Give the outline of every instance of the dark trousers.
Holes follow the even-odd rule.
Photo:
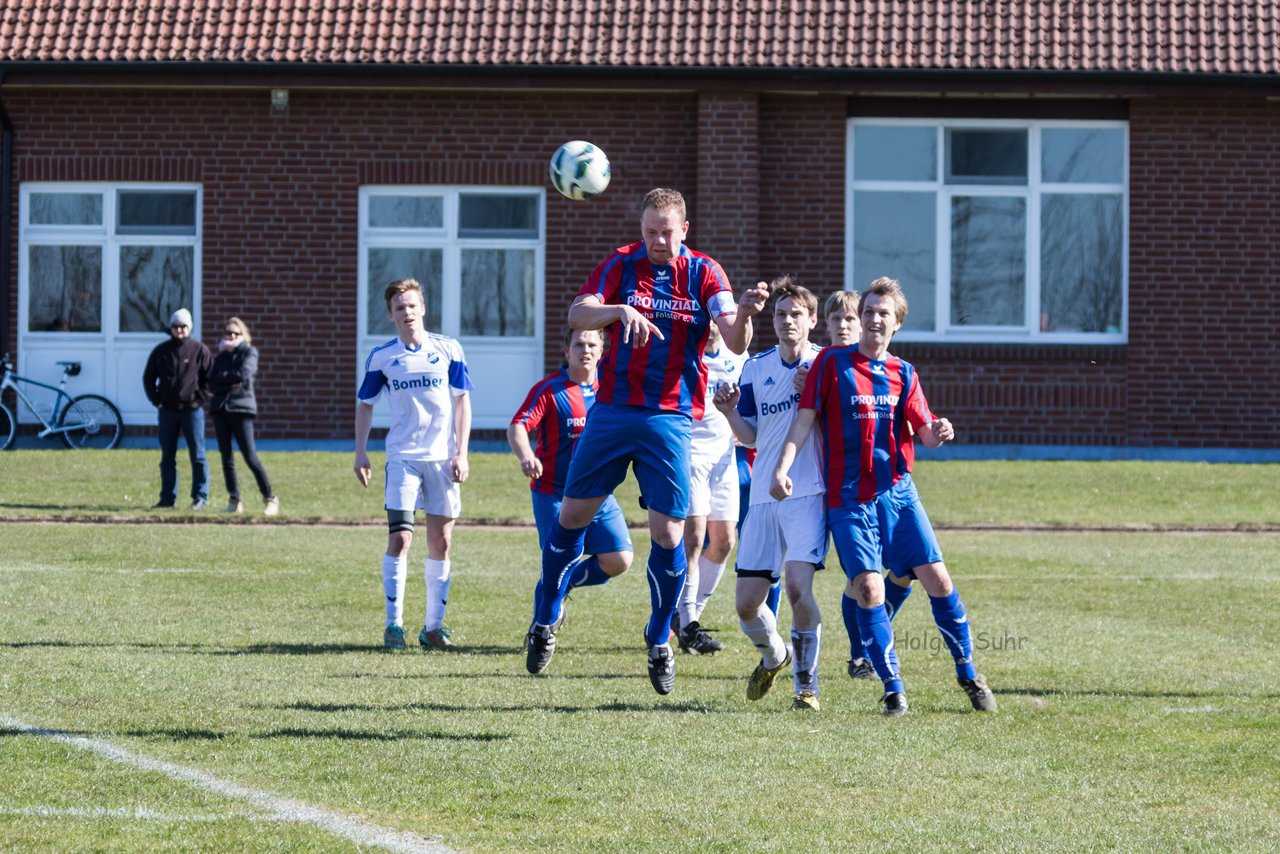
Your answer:
[[[161,481],[160,504],[176,504],[177,492],[177,469],[176,458],[179,435],[185,439],[192,468],[191,500],[208,499],[208,467],[205,449],[205,419],[203,409],[175,410],[160,408],[158,412],[158,439],[162,451],[160,465]]]
[[[230,500],[238,500],[240,496],[232,441],[233,437],[255,479],[263,499],[273,497],[272,487],[264,467],[256,453],[252,415],[216,411],[212,414],[227,494]]]

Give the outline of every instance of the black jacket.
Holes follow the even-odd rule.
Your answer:
[[[143,384],[148,400],[157,407],[174,410],[186,410],[200,408],[210,400],[209,374],[213,361],[211,351],[200,341],[192,338],[180,339],[172,337],[153,348],[144,371]]]
[[[210,376],[212,395],[211,411],[223,411],[234,414],[256,415],[257,409],[253,385],[258,363],[258,350],[250,345],[241,344],[230,351],[219,350],[214,360]]]

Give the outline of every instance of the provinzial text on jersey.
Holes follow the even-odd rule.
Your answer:
[[[856,394],[851,396],[851,404],[856,406],[863,405],[882,407],[896,407],[899,401],[899,396],[892,394],[877,394],[873,395],[865,394]]]
[[[669,297],[656,297],[646,294],[630,293],[627,297],[627,304],[631,306],[649,310],[657,313],[679,315],[689,315],[700,311],[701,307],[697,301],[693,299]]]

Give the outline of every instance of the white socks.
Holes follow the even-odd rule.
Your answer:
[[[818,695],[817,669],[821,643],[821,623],[812,631],[798,631],[793,627],[790,634],[795,658],[793,666],[793,681],[796,694],[807,692]]]
[[[407,557],[397,558],[384,554],[382,561],[382,575],[385,599],[386,619],[386,626],[398,625],[403,627],[403,601],[407,575]]]
[[[443,624],[450,586],[450,562],[428,559],[425,564],[424,573],[426,588],[426,603],[424,627],[427,631],[438,631]]]
[[[703,555],[700,555],[699,560],[697,596],[695,610],[695,618],[699,617],[709,599],[715,590],[725,570],[725,563],[714,563]]]
[[[739,619],[741,629],[761,653],[763,665],[768,669],[776,669],[786,657],[786,646],[777,630],[776,617],[768,607],[762,607],[754,618],[747,620]]]

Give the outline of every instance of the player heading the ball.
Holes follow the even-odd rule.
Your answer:
[[[703,354],[710,325],[715,323],[730,351],[744,353],[752,335],[752,317],[760,312],[769,294],[763,282],[746,291],[736,305],[728,278],[715,260],[684,245],[689,228],[684,197],[674,189],[658,188],[645,195],[640,208],[641,241],[618,248],[593,271],[570,308],[569,323],[574,329],[608,329],[612,345],[600,370],[600,388],[569,466],[564,499],[542,554],[542,597],[528,641],[526,667],[530,673],[542,673],[551,661],[556,641],[554,632],[573,567],[583,559],[584,533],[599,508],[634,466],[640,490],[648,505],[651,545],[647,568],[652,611],[644,630],[650,682],[660,695],[674,688],[675,663],[668,640],[671,620],[685,579],[686,562],[682,542],[689,499],[688,464],[692,421],[704,412],[707,377]]]

